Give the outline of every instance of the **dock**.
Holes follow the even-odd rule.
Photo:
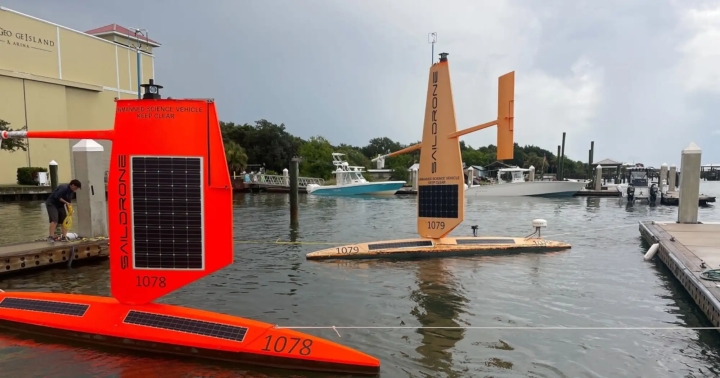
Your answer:
[[[639,228],[642,238],[650,245],[658,243],[659,247],[656,255],[669,269],[687,291],[699,307],[715,327],[720,327],[720,281],[712,281],[701,278],[701,273],[709,269],[720,269],[720,223],[710,224],[701,224],[645,221],[640,223]]]
[[[28,201],[45,200],[51,194],[52,190],[50,186],[20,185],[14,185],[0,185],[0,202]]]
[[[661,195],[660,201],[662,205],[678,206],[679,202],[679,191],[670,191]],[[716,197],[700,194],[698,204],[700,206],[706,206],[710,203],[716,202]]]
[[[255,174],[250,182],[245,182],[244,179],[239,176],[231,179],[234,192],[262,192],[285,193],[289,193],[290,191],[289,176],[279,175]],[[325,185],[325,180],[320,178],[298,177],[298,193],[307,193],[306,188],[308,184]]]
[[[67,266],[71,257],[73,261],[105,258],[109,257],[109,246],[107,238],[94,238],[92,239],[81,239],[77,241],[50,243],[46,241],[37,241],[9,244],[0,246],[0,278],[4,275],[34,268],[45,267],[56,265],[61,266]]]

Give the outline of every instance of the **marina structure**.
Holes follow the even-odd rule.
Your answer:
[[[114,24],[82,32],[0,6],[0,104],[0,120],[8,122],[11,129],[33,131],[87,130],[102,125],[112,125],[115,115],[115,98],[124,99],[139,98],[140,82],[155,77],[155,50],[162,45],[148,37],[148,31],[133,30]],[[27,151],[0,151],[0,184],[15,184],[17,167],[47,167],[51,161],[56,161],[59,168],[58,175],[60,182],[66,182],[75,176],[71,149],[79,140],[74,138],[69,140],[27,140]],[[107,168],[109,162],[110,142],[98,141],[106,150],[101,156]]]

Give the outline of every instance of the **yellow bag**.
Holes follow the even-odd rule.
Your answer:
[[[67,215],[63,222],[63,226],[69,231],[72,226],[72,222],[73,208],[71,204],[66,204]]]

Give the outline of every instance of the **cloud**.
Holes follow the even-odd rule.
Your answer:
[[[435,53],[449,52],[458,127],[463,128],[491,120],[496,116],[497,77],[509,71],[516,71],[515,138],[519,144],[535,144],[553,152],[567,131],[566,155],[585,161],[591,141],[595,141],[595,155],[652,165],[679,160],[680,151],[692,140],[704,147],[704,161],[720,161],[720,151],[702,145],[703,139],[714,133],[720,113],[720,68],[716,46],[720,45],[720,2],[700,0],[657,0],[495,1],[459,0],[445,3],[426,0],[368,1],[335,1],[325,0],[250,2],[216,0],[203,5],[185,0],[148,2],[128,0],[120,4],[66,0],[57,3],[5,0],[5,6],[83,31],[110,23],[149,28],[152,37],[164,44],[157,50],[156,73],[168,96],[215,97],[222,119],[242,123],[263,118],[286,125],[291,133],[304,137],[321,134],[334,143],[364,144],[373,137],[386,136],[407,143],[420,139],[431,50],[426,34],[438,32]],[[487,129],[462,138],[472,146],[495,143],[495,130]]]

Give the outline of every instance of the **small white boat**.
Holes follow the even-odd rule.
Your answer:
[[[364,167],[354,166],[350,166],[346,161],[342,160],[343,153],[332,153],[333,163],[336,168],[334,173],[336,177],[336,185],[328,185],[308,184],[306,188],[307,194],[319,195],[340,196],[363,195],[394,195],[405,183],[405,181],[387,181],[369,182],[364,178],[363,173]]]
[[[657,203],[660,197],[660,193],[665,189],[666,183],[662,182],[657,184],[652,182],[650,178],[650,172],[654,170],[652,167],[631,167],[627,168],[628,176],[628,183],[619,186],[623,192],[623,197],[626,197],[628,202],[632,202],[639,201],[649,203]]]
[[[530,169],[515,167],[503,168],[498,170],[496,183],[484,185],[470,185],[465,192],[465,197],[487,197],[491,196],[498,197],[527,196],[550,197],[570,197],[582,189],[587,185],[586,181],[571,180],[563,181],[526,181],[524,176]],[[509,178],[503,178],[503,176],[509,176]]]

